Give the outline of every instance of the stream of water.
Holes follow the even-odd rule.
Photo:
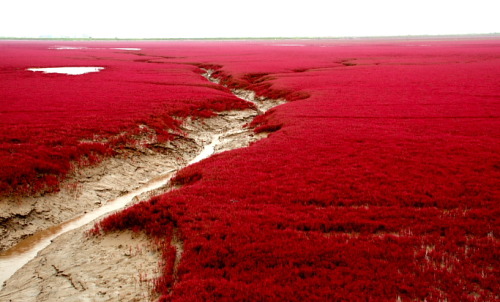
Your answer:
[[[4,287],[4,283],[17,271],[34,258],[42,250],[51,244],[52,240],[65,233],[75,229],[79,228],[113,212],[123,209],[133,201],[135,197],[147,192],[157,189],[167,184],[177,170],[170,170],[150,181],[144,185],[126,194],[108,202],[103,206],[85,214],[49,228],[38,232],[21,241],[16,245],[9,249],[0,253],[0,290]],[[212,136],[211,143],[204,146],[203,150],[193,159],[185,166],[193,164],[209,157],[215,153],[217,145],[221,143],[220,138],[225,134],[219,133]],[[28,69],[32,71],[57,72],[71,74],[82,74],[88,72],[98,72],[103,67],[86,67],[89,69],[83,69],[80,67],[76,69],[54,68],[48,69],[36,68]],[[256,94],[247,95],[249,92],[245,92],[245,100],[255,104],[259,113],[266,112],[259,108],[261,104],[254,100]],[[218,80],[211,77],[212,70],[207,70],[205,77],[210,81],[218,84]]]
[[[157,189],[167,184],[177,170],[170,170],[140,187],[107,203],[103,206],[85,214],[49,228],[38,232],[21,241],[16,245],[9,249],[0,253],[0,289],[4,287],[4,282],[10,278],[14,273],[36,256],[38,252],[49,246],[52,240],[67,232],[78,228],[94,221],[106,215],[122,209],[132,202],[135,197],[147,192]],[[193,164],[209,157],[214,153],[216,147],[220,142],[220,134],[213,136],[211,143],[205,146],[201,152],[192,160],[187,165]]]

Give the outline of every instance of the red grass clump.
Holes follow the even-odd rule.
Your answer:
[[[165,244],[164,261],[168,267],[156,288],[163,294],[161,301],[326,301],[357,300],[496,301],[499,296],[499,204],[500,156],[499,133],[500,63],[497,40],[417,41],[355,41],[299,41],[304,47],[279,47],[280,41],[180,44],[173,50],[159,47],[147,51],[148,55],[184,55],[184,60],[217,70],[215,75],[230,87],[254,89],[263,96],[280,96],[294,101],[278,107],[253,122],[256,131],[274,131],[269,137],[248,147],[219,154],[179,172],[175,182],[184,186],[147,202],[143,202],[103,220],[95,230],[131,229],[144,231],[154,238],[170,242],[175,231],[182,241],[184,250],[175,279],[172,246]]]

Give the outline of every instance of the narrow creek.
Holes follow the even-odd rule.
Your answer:
[[[137,189],[108,202],[103,206],[93,211],[36,233],[28,237],[9,249],[0,253],[0,289],[3,288],[4,282],[10,278],[13,274],[32,259],[36,257],[37,253],[49,245],[53,239],[65,233],[85,225],[103,216],[124,208],[132,202],[134,198],[142,194],[159,188],[167,184],[177,170],[170,170]],[[210,144],[206,145],[198,155],[187,164],[190,165],[200,161],[211,156],[215,151],[216,146],[221,142],[219,140],[220,134],[214,135]]]
[[[34,234],[21,241],[16,245],[9,249],[0,253],[0,291],[4,288],[6,281],[31,260],[35,258],[40,251],[49,246],[54,239],[63,234],[81,227],[103,217],[103,216],[122,209],[129,205],[141,195],[148,192],[153,191],[166,185],[179,169],[172,169],[165,172],[161,175],[151,180],[144,185],[128,193],[108,202],[103,206],[83,215],[41,231]],[[232,91],[236,96],[241,98],[256,105],[255,113],[247,116],[248,121],[240,122],[239,126],[240,130],[235,132],[235,125],[229,125],[233,127],[224,127],[224,129],[212,130],[210,143],[205,143],[202,150],[191,160],[183,167],[196,163],[209,157],[220,150],[229,150],[238,147],[223,148],[229,138],[230,140],[236,133],[242,133],[241,126],[252,119],[257,115],[262,113],[275,106],[284,103],[284,100],[268,100],[256,97],[251,91]],[[210,81],[218,84],[218,80],[211,77],[212,70],[206,70],[204,76]]]

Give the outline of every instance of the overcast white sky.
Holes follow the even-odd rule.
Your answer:
[[[179,0],[173,1],[143,0],[0,0],[0,37],[39,37],[44,36],[63,37],[122,38],[192,38],[215,37],[308,37],[371,36],[457,34],[488,33],[500,32],[500,0],[415,0],[411,1],[399,0],[359,0],[325,1],[317,0],[297,1],[255,0],[247,1],[225,0]]]

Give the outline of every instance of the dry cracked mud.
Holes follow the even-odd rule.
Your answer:
[[[112,233],[101,236],[86,236],[81,228],[64,234],[55,239],[52,244],[42,251],[8,281],[7,285],[0,293],[0,301],[150,301],[156,298],[153,288],[155,279],[158,275],[158,262],[160,258],[159,252],[155,246],[151,244],[145,235],[129,232]]]
[[[266,133],[254,134],[252,130],[245,127],[255,116],[286,101],[257,98],[252,91],[232,91],[238,96],[255,104],[257,109],[221,112],[218,116],[206,119],[187,119],[182,126],[185,136],[163,144],[158,144],[150,149],[130,149],[116,157],[107,159],[97,166],[79,170],[63,184],[60,192],[41,196],[20,198],[16,200],[0,200],[0,251],[16,248],[15,244],[24,238],[49,227],[56,225],[99,207],[124,194],[171,170],[178,170],[187,165],[207,145],[211,143],[214,136],[220,137],[214,153],[245,147],[251,143],[266,137]],[[145,301],[158,299],[153,290],[153,283],[158,274],[160,256],[156,246],[143,235],[126,232],[108,234],[98,237],[87,237],[84,232],[93,226],[93,222],[59,236],[52,243],[5,282],[0,294],[0,301]],[[166,192],[170,189],[168,185],[142,194],[136,197],[133,202],[138,202]],[[208,71],[205,77],[216,83]]]

